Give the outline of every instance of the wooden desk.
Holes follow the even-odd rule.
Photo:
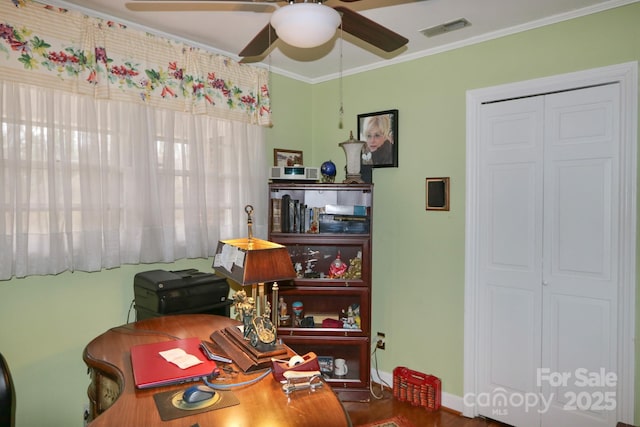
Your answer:
[[[129,351],[132,345],[170,340],[174,337],[183,338],[196,337],[210,341],[209,335],[215,330],[240,323],[222,316],[194,314],[158,317],[110,329],[90,342],[84,350],[83,359],[90,369],[91,383],[88,390],[93,420],[88,424],[92,427],[109,426],[180,426],[185,427],[197,425],[201,426],[268,427],[279,426],[330,427],[352,426],[349,417],[341,403],[327,383],[315,391],[304,390],[295,392],[289,396],[285,395],[280,384],[270,375],[256,383],[231,389],[241,404],[169,421],[161,420],[153,398],[154,394],[165,391],[185,389],[189,385],[168,386],[143,390],[135,389]],[[241,373],[231,381],[238,383],[259,376],[260,372],[246,375]]]

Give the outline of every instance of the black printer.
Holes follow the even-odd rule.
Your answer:
[[[220,315],[229,317],[232,300],[228,299],[229,287],[226,279],[211,273],[200,272],[196,268],[176,271],[154,270],[137,273],[134,277],[134,297],[137,320],[174,314],[199,313]]]

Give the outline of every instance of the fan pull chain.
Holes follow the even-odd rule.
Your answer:
[[[343,118],[344,114],[343,101],[343,27],[341,21],[340,26],[340,51],[339,68],[340,66],[339,73],[339,95],[340,99],[339,116],[339,124],[338,128],[343,130]]]
[[[273,123],[271,119],[273,111],[271,107],[272,107],[273,103],[272,78],[271,63],[272,58],[271,39],[271,33],[272,29],[271,24],[269,21],[268,42],[268,49],[270,49],[268,56],[268,80],[267,85],[268,83],[269,99],[269,107],[271,111],[269,117],[269,127],[273,127]]]

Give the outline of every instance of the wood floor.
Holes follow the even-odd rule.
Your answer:
[[[393,398],[392,391],[385,389],[382,400],[372,397],[370,403],[348,402],[342,403],[348,412],[354,427],[364,424],[385,419],[394,416],[403,416],[411,422],[414,427],[505,427],[505,425],[494,421],[477,418],[475,419],[470,419],[448,410],[443,409],[433,412],[429,412],[425,408],[413,406],[406,402],[400,402]],[[374,390],[379,395],[379,389],[377,384]]]

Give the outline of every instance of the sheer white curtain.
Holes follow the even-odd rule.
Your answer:
[[[2,126],[0,137],[0,257],[0,280],[37,274],[54,274],[67,270],[95,271],[132,263],[168,262],[183,258],[209,257],[214,254],[218,240],[247,236],[245,206],[252,203],[255,211],[254,228],[256,235],[266,235],[267,181],[264,128],[238,122],[148,107],[131,103],[95,99],[65,92],[0,81],[0,119]]]

